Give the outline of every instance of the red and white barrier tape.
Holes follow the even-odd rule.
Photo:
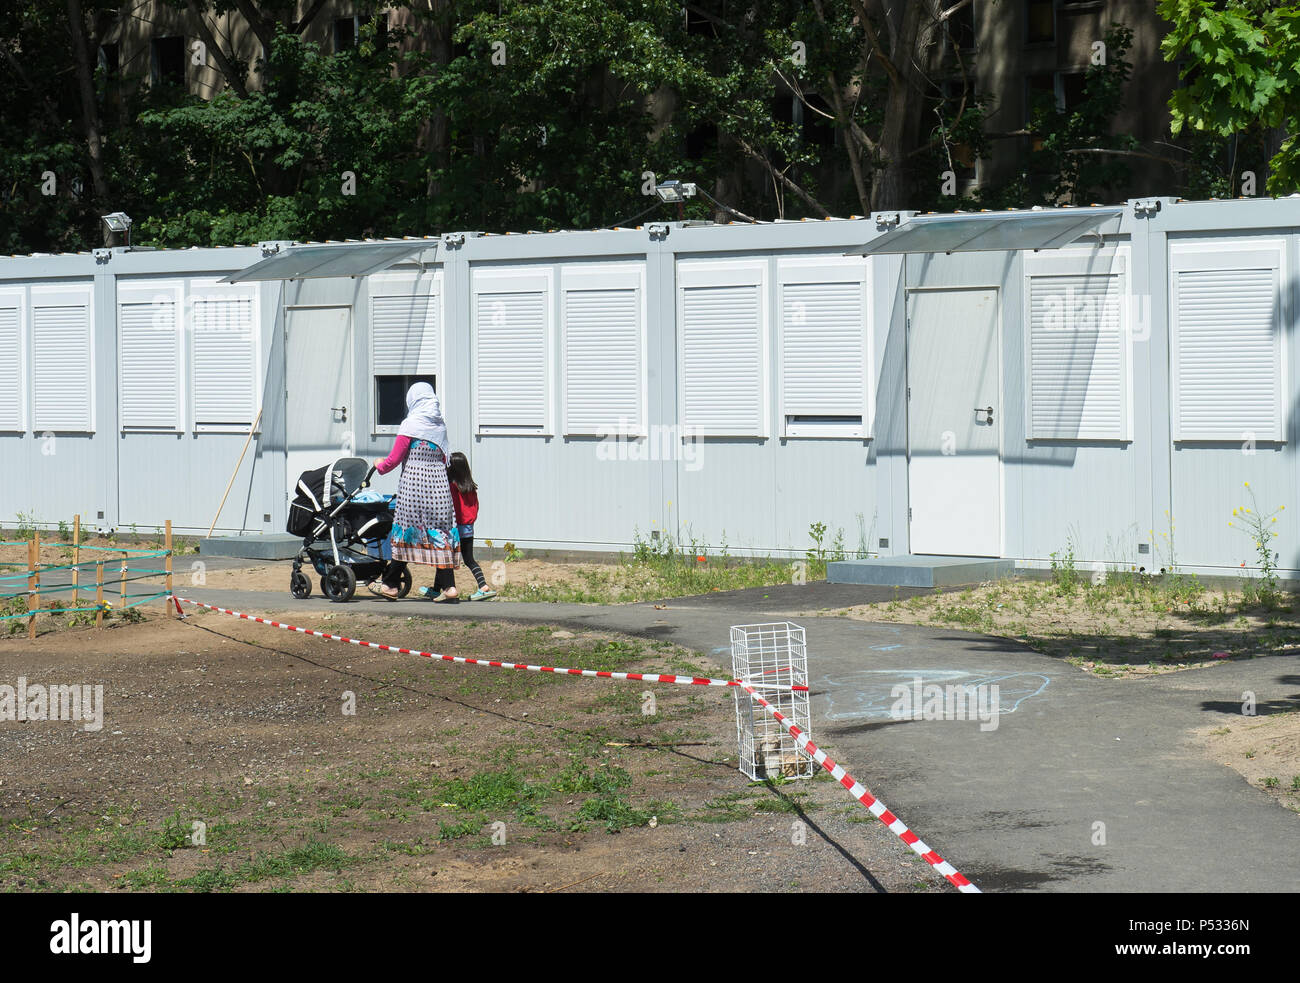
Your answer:
[[[928,846],[878,800],[804,734],[799,727],[789,722],[786,718],[744,681],[739,681],[739,685],[793,736],[801,749],[826,770],[853,796],[915,852],[928,862],[962,893],[981,893],[977,887]]]
[[[179,614],[183,603],[294,632],[379,650],[462,664],[565,675],[701,686],[731,687],[743,685],[740,681],[666,674],[604,671],[533,665],[452,656],[355,639],[282,623],[272,620],[172,595]],[[808,686],[780,685],[761,685],[763,689],[807,691]]]

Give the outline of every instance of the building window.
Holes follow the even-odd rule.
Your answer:
[[[151,40],[151,81],[153,85],[168,85],[182,87],[186,84],[186,72],[185,41],[183,37],[162,37]]]
[[[119,74],[120,66],[120,49],[118,43],[107,43],[100,46],[98,53],[98,67],[107,78],[114,78]]]
[[[1053,42],[1055,38],[1055,0],[1026,0],[1025,29],[1025,41],[1029,44]]]
[[[561,316],[563,399],[563,432],[567,435],[644,435],[644,266],[640,264],[568,264],[561,271]]]
[[[976,29],[974,13],[974,0],[951,16],[945,23],[949,44],[963,51],[976,49]]]
[[[333,24],[334,51],[339,52],[354,48],[357,44],[358,26],[356,17],[348,17],[335,20]]]
[[[502,267],[473,271],[472,329],[474,336],[474,415],[478,434],[549,434],[551,425],[552,322],[551,315],[553,271],[545,267]]]
[[[428,383],[437,392],[437,377],[431,374],[421,375],[380,375],[375,377],[375,415],[377,427],[390,428],[394,431],[399,427],[407,413],[406,396],[411,386],[419,382]]]

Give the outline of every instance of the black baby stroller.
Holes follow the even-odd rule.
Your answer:
[[[329,465],[303,473],[298,480],[295,498],[288,509],[287,532],[304,537],[303,548],[294,560],[290,586],[293,596],[302,600],[311,594],[311,581],[301,568],[308,562],[321,577],[321,590],[333,602],[347,601],[354,595],[358,579],[369,581],[380,577],[386,565],[380,547],[390,534],[393,518],[391,500],[361,502],[353,500],[368,486],[373,470],[363,458],[340,458]],[[413,585],[409,570],[403,570],[398,597],[405,597]]]

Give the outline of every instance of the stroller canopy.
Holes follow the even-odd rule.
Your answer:
[[[323,467],[303,472],[298,480],[296,497],[305,503],[309,503],[314,511],[319,511],[329,506],[335,500],[349,496],[359,489],[369,469],[366,459],[352,457],[339,459]]]

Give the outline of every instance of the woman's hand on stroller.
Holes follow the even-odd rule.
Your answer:
[[[367,488],[376,472],[379,465],[383,463],[383,459],[377,459],[371,466],[361,483],[360,488]]]

